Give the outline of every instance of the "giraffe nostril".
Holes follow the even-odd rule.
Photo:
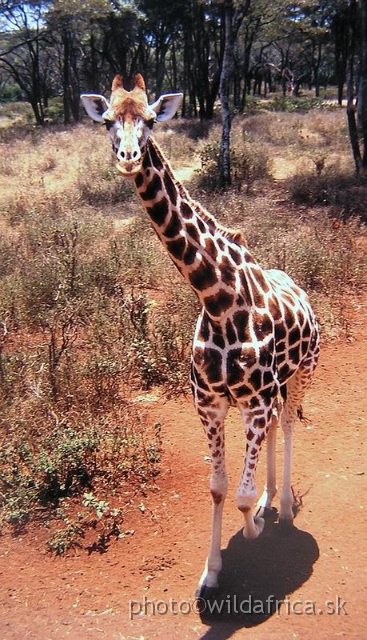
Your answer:
[[[140,154],[139,150],[130,151],[132,150],[125,151],[121,150],[120,150],[118,154],[118,156],[119,160],[127,162],[128,161],[134,161],[138,159],[140,155]]]

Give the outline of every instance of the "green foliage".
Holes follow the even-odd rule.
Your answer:
[[[21,90],[17,85],[4,83],[0,90],[0,102],[5,102],[5,103],[21,101]]]
[[[57,556],[63,555],[71,549],[81,548],[83,546],[81,541],[85,536],[85,528],[80,523],[73,521],[71,522],[67,520],[65,528],[58,530],[51,535],[47,541],[46,545],[48,550],[49,551]]]
[[[117,508],[111,508],[109,501],[97,498],[93,493],[88,492],[83,495],[82,508],[73,518],[69,517],[64,517],[64,526],[58,529],[51,534],[47,541],[47,550],[56,555],[62,555],[77,548],[85,548],[90,554],[94,551],[101,553],[106,553],[111,537],[119,538],[132,532],[123,532],[121,528],[121,524],[123,520],[121,510]]]
[[[7,417],[8,437],[0,455],[0,527],[9,526],[16,533],[20,533],[31,520],[38,519],[46,521],[60,517],[57,510],[61,505],[65,509],[72,499],[81,494],[86,488],[90,489],[103,478],[105,491],[125,482],[127,486],[136,484],[142,489],[157,473],[160,460],[160,426],[156,425],[152,431],[148,430],[135,410],[128,405],[109,419],[96,419],[93,415],[81,414],[77,424],[73,424],[71,415],[64,412],[56,427],[51,424],[59,419],[54,412],[48,413],[42,402],[38,402],[38,414]],[[97,518],[107,515],[114,519],[121,515],[120,510],[112,509],[104,498],[95,499],[89,490],[84,496],[83,505],[94,511]],[[70,525],[74,524],[75,520],[70,520]],[[40,415],[42,408],[46,413]]]
[[[2,515],[0,519],[12,525],[16,530],[23,526],[34,515],[57,505],[61,497],[71,495],[90,483],[96,471],[96,455],[99,444],[99,436],[94,427],[82,426],[78,430],[74,427],[63,423],[41,434],[32,430],[31,423],[25,415],[22,419],[8,421],[10,436],[0,455],[1,478],[1,497],[0,504]],[[51,420],[44,416],[47,427],[51,428]]]
[[[331,104],[326,102],[322,99],[309,96],[301,97],[282,96],[276,95],[265,107],[271,111],[291,112],[289,113],[298,112],[305,112],[316,109],[329,109],[333,108]]]
[[[56,428],[47,433],[43,439],[39,453],[35,455],[30,450],[24,460],[29,466],[30,472],[37,480],[34,485],[38,487],[38,499],[40,503],[58,501],[60,497],[71,494],[81,486],[86,486],[90,483],[96,472],[96,455],[100,445],[98,432],[95,427],[84,426],[78,429],[68,425],[58,425]],[[62,437],[59,436],[61,426],[62,432]]]
[[[63,102],[62,98],[58,97],[55,97],[50,100],[46,109],[45,110],[46,117],[49,122],[55,123],[59,123],[63,122],[64,115]]]

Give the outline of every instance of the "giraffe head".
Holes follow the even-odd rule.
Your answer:
[[[95,94],[82,94],[81,99],[84,107],[89,116],[95,121],[104,123],[111,137],[113,149],[118,161],[116,166],[123,175],[133,177],[140,171],[148,137],[155,121],[163,121],[172,118],[179,107],[182,100],[182,93],[162,95],[154,104],[149,105],[144,80],[139,73],[135,78],[135,86],[130,92],[124,88],[122,78],[119,74],[113,79],[111,98],[109,103],[104,96]]]

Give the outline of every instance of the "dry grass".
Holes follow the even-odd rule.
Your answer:
[[[27,127],[14,138],[7,131],[0,144],[1,233],[0,248],[0,429],[8,446],[0,462],[6,485],[0,485],[4,522],[22,528],[37,504],[52,510],[83,491],[87,481],[104,496],[111,484],[133,476],[146,485],[157,470],[159,442],[153,433],[151,441],[141,440],[142,423],[130,408],[132,398],[142,390],[159,387],[162,392],[172,394],[187,390],[189,349],[198,307],[190,289],[184,285],[149,226],[130,184],[116,175],[105,129],[89,123],[66,129],[57,126],[42,131]],[[237,175],[234,189],[226,193],[204,191],[199,179],[207,168],[202,168],[190,183],[190,192],[228,226],[244,228],[251,250],[264,267],[279,267],[288,271],[310,293],[327,337],[352,333],[353,304],[366,282],[365,231],[358,218],[349,217],[352,209],[334,199],[328,204],[310,198],[326,190],[332,194],[340,175],[350,175],[351,160],[343,112],[318,110],[307,113],[262,113],[234,119],[232,135]],[[214,153],[220,138],[220,124],[204,125],[177,120],[157,130],[156,136],[176,170],[183,170],[186,176],[200,164],[200,153]],[[348,196],[363,208],[367,199],[360,198],[361,185],[353,185]],[[104,468],[105,476],[96,480],[97,462]],[[131,450],[137,465],[128,468]],[[56,548],[62,547],[65,539],[56,536]],[[302,204],[294,204],[289,197],[297,194]],[[127,421],[123,439],[118,424]],[[79,527],[70,523],[71,539]],[[99,448],[105,437],[111,448]],[[319,169],[315,163],[322,157],[323,165]],[[65,443],[64,427],[71,437]]]
[[[314,169],[314,162],[324,157],[326,166],[338,161],[341,167],[349,169],[353,164],[347,129],[345,109],[336,109],[331,111],[325,110],[313,110],[303,114],[299,113],[277,112],[263,113],[245,118],[242,124],[243,130],[250,140],[256,140],[257,144],[265,145],[271,155],[277,162],[277,167],[284,162],[287,166],[287,176],[297,173],[303,165]],[[279,174],[279,168],[277,177],[281,178],[286,176]]]
[[[41,225],[47,230],[68,227],[77,219],[84,237],[89,226],[97,230],[79,258],[87,265],[93,263],[92,255],[100,260],[111,243],[119,247],[125,267],[124,273],[125,283],[152,286],[160,279],[158,273],[163,256],[160,248],[147,228],[144,232],[147,238],[145,248],[131,238],[126,246],[126,227],[121,221],[133,219],[140,210],[131,184],[116,175],[108,137],[103,127],[88,122],[66,130],[59,126],[43,130],[28,129],[24,136],[1,143],[0,178],[3,215],[0,221],[2,232],[2,252],[8,256],[2,271],[10,269],[11,257],[24,243],[24,230],[33,226],[33,234],[42,234]],[[332,205],[332,214],[342,220],[350,213],[350,200],[358,201],[360,209],[364,207],[358,185],[352,184],[347,205],[344,182],[342,195],[338,192],[337,183],[341,184],[341,177],[352,175],[352,162],[347,133],[345,111],[340,109],[329,110],[315,109],[306,113],[270,112],[234,118],[232,129],[233,148],[237,159],[249,153],[262,160],[258,167],[251,166],[252,174],[248,180],[240,177],[235,184],[242,193],[220,194],[212,201],[211,196],[202,192],[202,184],[196,179],[191,187],[194,194],[230,226],[244,226],[251,244],[258,250],[257,236],[261,235],[260,258],[269,257],[268,263],[278,264],[288,233],[283,226],[283,208],[273,204],[273,186],[262,179],[270,173],[283,187],[284,199],[289,192],[298,202],[313,206]],[[198,167],[204,151],[217,148],[220,138],[220,123],[205,124],[175,120],[156,130],[156,136],[176,170],[181,168],[183,176],[189,176],[193,166]],[[289,206],[287,214],[292,228],[295,223],[299,231],[294,240],[299,245],[310,230]],[[312,217],[311,228],[327,224],[329,208]],[[279,234],[273,238],[273,228],[280,228]],[[164,269],[173,270],[166,260]],[[325,242],[323,233],[315,232]],[[362,231],[355,229],[356,238]],[[253,196],[248,197],[249,186]],[[102,232],[103,220],[107,224]]]

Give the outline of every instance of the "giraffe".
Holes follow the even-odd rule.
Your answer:
[[[255,540],[263,530],[265,509],[270,509],[277,491],[275,454],[277,425],[280,420],[284,436],[284,459],[283,484],[280,499],[279,522],[290,525],[293,521],[291,477],[292,435],[296,418],[301,413],[301,404],[317,363],[319,351],[319,334],[318,325],[306,294],[287,274],[275,269],[263,270],[247,247],[242,233],[222,226],[211,213],[191,198],[185,187],[175,178],[172,168],[151,134],[154,122],[166,120],[174,116],[182,100],[182,94],[165,94],[149,106],[143,77],[138,73],[132,91],[125,90],[120,74],[113,79],[110,103],[103,95],[83,94],[82,100],[84,107],[93,120],[104,123],[110,135],[117,162],[116,166],[121,175],[134,179],[137,192],[156,233],[176,267],[194,291],[202,306],[194,334],[191,361],[191,383],[194,403],[207,437],[211,462],[210,489],[212,500],[212,520],[209,553],[196,593],[199,598],[210,598],[216,593],[222,564],[220,549],[223,507],[227,492],[227,475],[225,461],[224,421],[230,406],[237,406],[242,417],[246,442],[243,471],[236,495],[237,506],[244,516],[243,536]],[[260,447],[267,436],[267,475],[265,488],[257,503],[255,476]]]

